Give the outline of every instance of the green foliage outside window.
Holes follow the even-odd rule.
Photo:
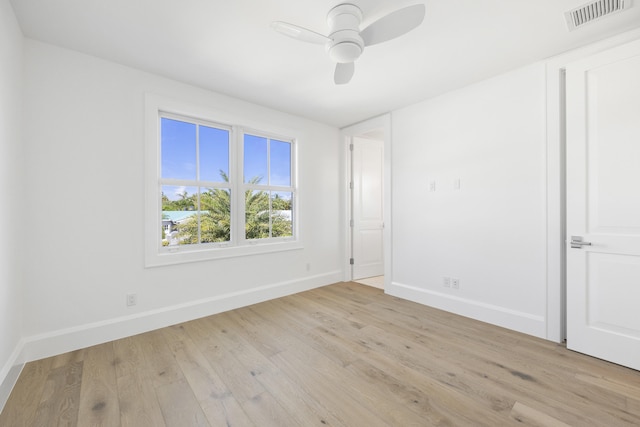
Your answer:
[[[180,195],[178,200],[171,201],[166,195],[162,194],[162,211],[194,211],[195,214],[177,225],[177,240],[180,245],[203,243],[226,242],[230,241],[231,231],[231,202],[229,189],[210,188],[200,194],[200,241],[198,241],[198,202],[197,194],[188,195],[186,191]],[[245,190],[245,239],[260,239],[272,237],[284,237],[293,235],[291,218],[292,206],[292,200],[283,198],[279,194],[261,190]],[[261,177],[253,177],[248,184],[256,185],[260,183]],[[221,171],[221,177],[228,183],[228,176]],[[271,209],[269,204],[271,194]]]

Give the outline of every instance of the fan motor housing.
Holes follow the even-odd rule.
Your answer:
[[[330,57],[334,62],[343,63],[347,63],[354,62],[361,54],[364,48],[364,42],[361,36],[359,27],[363,16],[360,8],[352,4],[345,3],[332,8],[327,15],[327,21],[329,26],[330,32],[329,36],[331,40],[326,45],[327,50]]]

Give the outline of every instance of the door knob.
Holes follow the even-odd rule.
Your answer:
[[[590,246],[593,244],[590,242],[583,241],[583,237],[581,236],[571,236],[571,240],[570,245],[571,243],[571,248],[580,248],[583,246]]]

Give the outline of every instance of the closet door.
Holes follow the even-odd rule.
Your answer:
[[[640,40],[592,56],[567,66],[567,345],[570,349],[640,370]]]

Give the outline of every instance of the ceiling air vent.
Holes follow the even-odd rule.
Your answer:
[[[609,15],[622,11],[631,7],[631,0],[596,0],[580,7],[574,9],[565,13],[565,16],[569,30],[572,31],[582,26],[587,23],[597,20]]]

